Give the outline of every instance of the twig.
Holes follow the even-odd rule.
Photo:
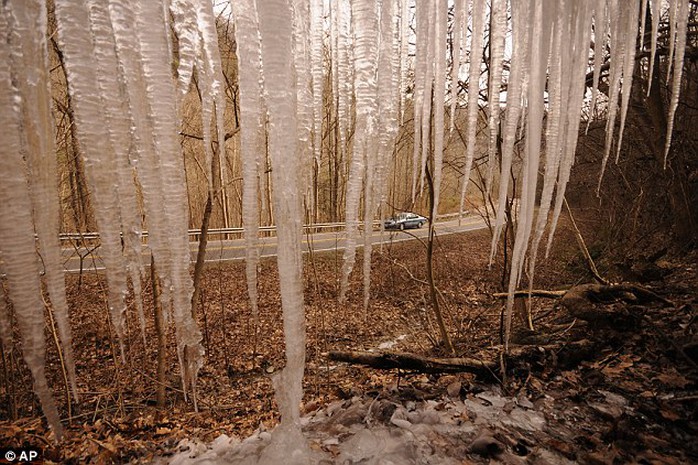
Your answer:
[[[565,197],[563,197],[563,201],[572,224],[578,244],[587,262],[589,268],[595,280],[604,285],[608,285],[611,283],[600,275],[592,257],[591,256],[581,233],[578,228],[568,203]]]

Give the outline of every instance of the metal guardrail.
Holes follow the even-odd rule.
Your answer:
[[[89,232],[85,233],[60,233],[58,238],[62,241],[76,241],[95,240],[99,239],[99,232]],[[315,232],[334,229],[341,229],[346,227],[346,223],[341,222],[335,223],[326,223],[308,224],[303,226],[305,232],[313,231]],[[229,235],[242,235],[244,232],[244,228],[239,227],[235,228],[212,228],[208,230],[208,236]],[[259,227],[259,232],[276,232],[276,226],[263,226]],[[201,229],[188,229],[188,237],[195,237],[201,235]],[[459,217],[459,213],[446,214],[438,215],[437,219],[445,219]],[[373,228],[380,227],[381,221],[378,220],[373,222]],[[148,232],[143,230],[140,238],[148,238]],[[358,227],[363,227],[362,221]]]
[[[61,233],[59,237],[61,241],[95,240],[99,238],[99,232],[89,232],[87,233]],[[346,227],[346,223],[323,223],[303,225],[304,231],[319,231],[331,229],[340,229]],[[208,235],[242,235],[244,232],[244,228],[238,227],[236,228],[212,228],[208,230]],[[277,230],[276,226],[262,226],[258,228],[260,232],[273,232]],[[195,237],[201,235],[201,229],[188,229],[188,237]],[[148,231],[142,231],[141,238],[148,238]],[[381,221],[374,221],[373,226],[380,226]],[[363,226],[362,222],[359,227]]]

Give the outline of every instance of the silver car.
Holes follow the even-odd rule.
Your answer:
[[[414,228],[420,228],[429,221],[424,217],[414,213],[406,212],[398,214],[391,218],[387,219],[384,223],[384,229],[397,229],[402,230]]]

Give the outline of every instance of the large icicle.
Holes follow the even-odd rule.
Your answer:
[[[128,100],[131,123],[131,145],[128,153],[130,166],[135,167],[138,179],[143,195],[143,202],[149,230],[148,247],[156,258],[158,267],[158,273],[164,278],[170,276],[172,254],[168,244],[170,235],[168,225],[164,223],[164,208],[166,201],[161,178],[159,157],[155,149],[153,122],[149,115],[150,110],[146,79],[144,75],[140,41],[136,17],[138,7],[129,0],[112,0],[109,5],[109,10],[119,62],[119,68]],[[126,255],[138,253],[140,260],[140,231],[125,227],[126,234],[125,239]],[[171,286],[167,285],[162,288],[162,300],[164,308],[171,306]],[[132,281],[136,274],[132,259],[130,261]],[[165,282],[170,282],[168,277]]]
[[[427,59],[427,51],[428,45],[431,41],[428,35],[429,25],[428,17],[425,7],[431,2],[416,2],[415,7],[416,29],[416,49],[414,79],[413,106],[414,134],[412,165],[412,203],[417,198],[417,184],[420,172],[420,155],[423,141],[428,137],[423,133],[422,111],[423,103],[426,98],[425,81],[425,76],[428,64]]]
[[[529,269],[529,288],[532,288],[538,248],[548,220],[548,214],[558,173],[560,161],[561,148],[564,132],[563,117],[563,102],[567,104],[569,90],[568,79],[571,73],[565,72],[571,65],[573,51],[574,39],[571,23],[576,18],[572,11],[574,7],[569,1],[563,1],[556,5],[554,12],[556,16],[553,26],[553,37],[549,59],[548,84],[548,106],[545,136],[545,161],[542,193],[535,223],[535,228],[530,248]]]
[[[300,169],[297,157],[296,94],[293,75],[291,10],[288,0],[264,0],[257,3],[261,36],[263,69],[265,80],[265,95],[269,110],[270,136],[269,141],[274,187],[274,201],[278,238],[278,260],[285,340],[286,366],[274,381],[281,417],[281,423],[274,436],[274,445],[266,451],[263,463],[285,463],[302,464],[306,463],[307,446],[300,433],[300,416],[299,407],[302,397],[302,382],[305,360],[305,331],[301,266],[302,215],[299,180]]]
[[[594,62],[592,90],[592,97],[589,109],[589,116],[586,129],[588,131],[592,118],[598,96],[598,88],[600,75],[605,53],[606,46],[608,39],[608,17],[609,13],[607,0],[596,0],[594,14]]]
[[[134,3],[135,20],[140,46],[144,82],[147,93],[145,102],[132,102],[133,106],[145,105],[152,125],[152,145],[144,146],[141,168],[139,175],[143,188],[149,232],[149,241],[157,240],[150,245],[163,282],[163,289],[170,289],[163,304],[171,305],[176,332],[178,355],[184,389],[192,394],[196,408],[196,376],[203,362],[203,348],[201,344],[201,334],[191,313],[192,278],[189,273],[188,212],[182,152],[177,135],[176,88],[171,72],[165,8],[163,4],[155,1]],[[164,205],[156,204],[158,199],[164,200]]]
[[[494,231],[491,247],[490,258],[490,264],[495,255],[505,220],[508,194],[514,147],[517,136],[517,131],[522,114],[522,101],[525,88],[523,82],[528,73],[528,58],[530,39],[530,28],[524,26],[530,15],[530,2],[515,2],[512,6],[512,30],[513,34],[511,68],[509,76],[509,80],[502,147],[502,165],[500,173],[499,189]],[[461,197],[461,213],[462,207],[463,196]]]
[[[212,191],[214,184],[214,176],[222,176],[224,163],[218,163],[221,172],[212,173],[212,156],[221,157],[225,152],[224,110],[225,106],[225,88],[222,73],[215,18],[213,10],[213,3],[199,0],[173,0],[170,5],[173,21],[172,26],[178,40],[179,61],[177,70],[178,74],[178,106],[181,111],[183,100],[189,90],[194,68],[197,72],[197,84],[200,90],[203,137],[203,145],[205,156],[205,168],[211,193],[218,196]],[[214,116],[219,149],[215,154],[212,150],[211,123]]]
[[[535,205],[535,199],[539,162],[541,136],[544,111],[543,101],[546,78],[546,68],[548,57],[552,20],[548,16],[554,9],[553,0],[538,0],[533,4],[532,21],[528,27],[532,27],[531,37],[530,68],[529,82],[527,95],[528,107],[526,130],[526,151],[524,159],[522,189],[519,218],[511,260],[511,271],[509,276],[505,331],[505,342],[507,346],[511,327],[513,304],[513,293],[519,283],[525,256],[532,227]]]
[[[126,308],[125,298],[127,291],[125,264],[121,250],[120,201],[118,182],[114,182],[114,175],[117,171],[115,152],[111,137],[104,139],[105,127],[111,135],[116,129],[110,127],[104,112],[105,102],[94,62],[98,60],[97,53],[108,53],[102,42],[95,43],[94,38],[112,35],[104,25],[91,23],[87,5],[66,0],[57,0],[55,6],[59,42],[64,55],[69,89],[73,98],[76,128],[81,144],[85,169],[100,235],[100,250],[105,265],[109,290],[108,304],[111,317],[120,345],[123,358],[125,324],[124,315]]]
[[[623,139],[625,123],[629,104],[632,84],[633,72],[635,66],[636,44],[637,36],[634,32],[639,21],[639,16],[638,5],[634,2],[626,2],[629,10],[627,16],[624,20],[627,21],[626,27],[625,44],[625,52],[623,58],[623,83],[621,93],[621,111],[619,132],[616,155],[616,164],[618,161]],[[642,40],[639,45],[642,46]]]
[[[659,0],[651,0],[651,18],[652,22],[651,31],[651,46],[649,70],[648,77],[647,96],[650,95],[653,74],[657,43],[658,29],[659,31],[661,1]]]
[[[367,169],[365,193],[363,268],[363,299],[364,310],[368,309],[370,295],[371,275],[371,261],[373,238],[373,219],[384,199],[386,188],[387,170],[397,128],[397,114],[400,95],[394,92],[399,81],[399,51],[396,30],[395,12],[397,8],[397,0],[387,0],[382,3],[380,22],[380,44],[377,74],[378,117],[377,140],[377,147],[374,153],[369,152],[367,159]]]
[[[60,337],[62,350],[73,397],[78,400],[71,330],[68,317],[68,308],[65,292],[65,284],[58,237],[59,229],[59,214],[57,172],[57,161],[55,155],[55,137],[52,117],[48,59],[45,31],[47,20],[44,2],[39,1],[12,1],[14,29],[24,39],[13,45],[13,65],[17,73],[22,73],[16,79],[22,99],[22,124],[26,146],[26,158],[29,170],[30,191],[38,240],[45,272],[45,282]]]
[[[97,75],[100,90],[103,94],[103,112],[108,125],[108,136],[114,151],[114,164],[120,203],[120,228],[125,265],[132,282],[142,336],[145,344],[145,320],[141,297],[141,214],[138,210],[138,203],[129,152],[132,148],[131,139],[131,120],[127,96],[125,95],[116,54],[116,45],[107,7],[103,2],[87,1],[94,31],[108,31],[108,33],[96,34],[94,38]]]
[[[478,108],[480,81],[480,71],[483,43],[484,21],[484,12],[485,0],[472,0],[471,14],[472,30],[469,51],[469,71],[467,117],[467,134],[466,139],[467,143],[466,156],[461,185],[461,192],[459,208],[460,217],[462,218],[472,164],[474,157],[476,145],[476,138],[478,122]]]
[[[241,151],[243,182],[243,223],[246,251],[246,274],[249,299],[256,332],[259,319],[257,281],[257,269],[259,261],[259,205],[258,198],[260,165],[265,164],[265,140],[262,103],[262,89],[261,48],[256,7],[253,0],[231,1],[234,17],[237,49],[241,115]]]
[[[34,388],[49,424],[58,439],[62,437],[62,427],[54,401],[49,389],[45,373],[44,306],[42,300],[39,263],[36,253],[30,196],[22,153],[28,150],[27,137],[22,124],[25,99],[32,99],[31,95],[23,95],[13,82],[26,80],[40,86],[43,82],[35,75],[13,76],[11,70],[17,69],[10,51],[10,47],[24,48],[14,41],[18,39],[29,41],[33,38],[19,34],[15,28],[23,26],[15,23],[13,5],[6,2],[0,5],[0,86],[0,125],[7,132],[0,147],[0,194],[4,200],[0,204],[0,252],[3,272],[6,276],[8,297],[12,303],[22,339],[22,355],[32,375]],[[26,58],[42,61],[44,54]],[[38,44],[26,42],[24,46],[34,46]]]
[[[664,154],[664,166],[666,169],[667,160],[671,144],[674,122],[675,113],[678,106],[684,59],[687,38],[690,0],[675,0],[671,5],[678,4],[676,7],[678,11],[677,17],[675,54],[673,64],[673,75],[671,99],[668,113],[666,138]],[[675,43],[672,35],[670,38],[671,44]],[[669,68],[671,69],[672,62],[669,60]]]
[[[490,29],[490,59],[489,68],[488,101],[489,117],[488,124],[490,134],[486,183],[486,191],[489,195],[491,191],[498,147],[500,108],[500,93],[502,77],[502,71],[506,34],[506,23],[507,11],[506,0],[491,0]]]
[[[366,162],[367,152],[375,150],[375,135],[377,128],[376,72],[378,53],[378,20],[375,3],[371,0],[358,0],[352,3],[352,14],[354,21],[355,42],[354,46],[355,68],[356,125],[346,198],[346,242],[341,273],[339,301],[345,302],[349,278],[354,265],[359,222],[359,206],[362,186],[366,170]],[[364,225],[364,233],[370,229],[370,225]]]
[[[421,78],[424,84],[424,97],[421,106],[421,156],[419,162],[419,193],[423,190],[428,158],[432,141],[432,113],[434,98],[433,98],[435,66],[436,58],[435,54],[436,44],[435,36],[436,16],[437,3],[433,2],[425,2],[423,7],[417,7],[416,12],[417,16],[422,15],[426,15],[427,19],[427,32],[426,61],[427,65]],[[419,78],[415,75],[415,79]]]
[[[452,34],[451,58],[452,64],[450,81],[451,83],[450,100],[450,114],[449,133],[453,131],[455,123],[455,114],[457,103],[459,84],[459,76],[461,53],[461,41],[465,38],[463,22],[466,15],[465,4],[465,0],[455,0],[454,5],[454,14]]]
[[[405,88],[409,78],[409,66],[408,62],[409,58],[409,41],[410,19],[409,11],[410,9],[410,0],[401,0],[400,13],[399,51],[399,63],[400,61],[398,88],[399,96],[399,101],[400,123],[404,122],[405,104],[407,93]],[[414,101],[414,92],[413,99]]]
[[[310,62],[312,79],[313,111],[313,126],[312,130],[313,138],[313,153],[315,166],[319,166],[322,146],[323,93],[324,76],[323,75],[323,36],[324,32],[323,25],[324,17],[323,4],[323,0],[310,0],[310,42],[311,46],[310,53]]]
[[[606,122],[606,132],[604,153],[597,188],[597,195],[599,195],[602,179],[611,150],[612,145],[618,107],[618,99],[623,77],[625,49],[627,43],[626,36],[628,33],[635,35],[635,27],[629,32],[626,27],[628,22],[624,20],[625,14],[629,12],[630,4],[636,2],[611,2],[609,13],[611,26],[610,46],[611,50],[610,61],[610,68],[608,114]]]
[[[444,124],[446,81],[446,56],[447,26],[447,4],[445,0],[440,0],[435,3],[434,22],[434,35],[433,39],[434,45],[435,62],[434,71],[434,129],[433,178],[434,202],[433,209],[430,213],[431,217],[430,226],[432,228],[438,214],[442,176],[444,141]]]
[[[573,74],[569,79],[570,90],[568,103],[564,104],[566,111],[563,130],[564,138],[561,144],[563,151],[560,163],[556,192],[555,204],[553,210],[548,241],[546,251],[546,257],[550,250],[553,237],[565,198],[565,192],[574,161],[579,133],[579,127],[581,119],[581,110],[586,89],[584,84],[588,63],[588,53],[587,46],[591,38],[591,30],[590,25],[592,16],[591,5],[586,4],[587,10],[583,10],[577,19],[576,32],[574,43],[573,59],[571,63],[571,70]]]
[[[301,183],[305,188],[305,211],[312,212],[314,203],[312,185],[312,181],[314,158],[312,133],[314,117],[314,98],[312,94],[311,45],[309,38],[309,30],[310,16],[308,0],[291,0],[293,15],[293,50],[294,72],[296,82],[297,102],[297,119],[298,141],[296,148],[299,152],[298,159],[302,168],[302,179]]]

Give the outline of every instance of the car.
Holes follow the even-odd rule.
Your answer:
[[[414,228],[420,228],[428,222],[427,218],[411,212],[402,212],[384,221],[384,229],[397,229],[402,230]]]

